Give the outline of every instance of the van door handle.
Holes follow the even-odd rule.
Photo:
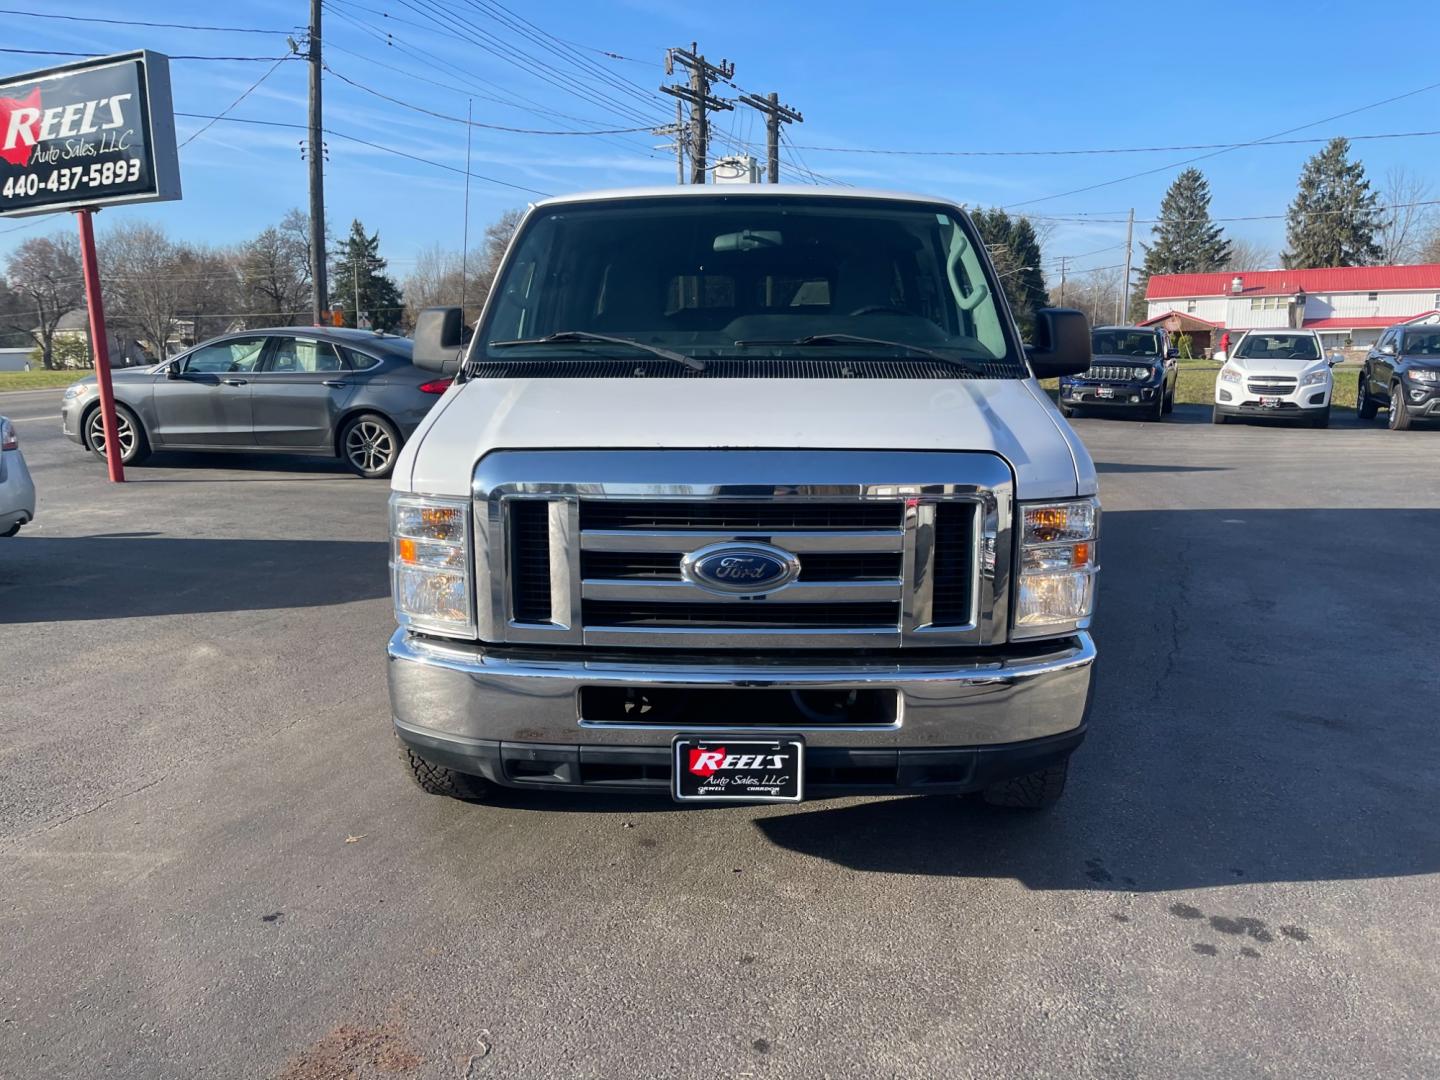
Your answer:
[[[345,380],[324,380],[323,385],[330,387],[337,388],[344,387],[349,385]]]
[[[235,378],[227,378],[222,380],[225,385],[236,386],[242,386],[247,384],[247,380]]]

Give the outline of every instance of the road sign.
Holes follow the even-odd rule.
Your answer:
[[[0,216],[22,216],[60,210],[179,199],[180,182],[167,57],[146,49],[49,68],[0,80]]]

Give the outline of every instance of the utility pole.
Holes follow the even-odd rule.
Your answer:
[[[723,58],[718,66],[710,64],[698,51],[698,43],[692,42],[691,49],[673,48],[666,52],[666,75],[673,75],[676,61],[689,71],[689,86],[661,85],[660,90],[692,106],[691,173],[691,184],[706,184],[709,132],[708,113],[712,111],[733,110],[733,103],[710,94],[710,83],[714,79],[728,80],[734,76],[734,65]]]
[[[1063,307],[1065,303],[1066,280],[1067,266],[1068,262],[1072,257],[1063,255],[1058,257],[1060,273],[1059,302],[1059,306]]]
[[[673,136],[674,141],[671,147],[660,147],[656,149],[674,149],[676,154],[677,184],[681,185],[685,183],[684,161],[687,136],[687,127],[684,120],[682,101],[677,97],[675,108],[676,118],[674,124],[651,129],[651,134],[662,137]]]
[[[779,184],[779,143],[781,123],[803,122],[803,116],[797,111],[787,106],[780,106],[777,93],[772,92],[763,98],[752,94],[743,94],[739,100],[764,114],[766,118],[767,138],[767,179],[770,184]]]
[[[1117,325],[1128,321],[1130,280],[1132,265],[1134,210],[1132,207],[1128,214],[1126,246],[1127,250],[1124,277],[1122,288],[1121,314],[1117,316]]]
[[[324,153],[322,111],[322,67],[321,34],[322,0],[311,0],[308,59],[310,64],[309,79],[309,152],[308,156],[310,253],[312,284],[312,324],[319,326],[328,310],[328,296],[325,239],[324,204]]]

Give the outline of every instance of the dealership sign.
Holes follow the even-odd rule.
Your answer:
[[[167,56],[144,50],[55,67],[0,81],[0,216],[20,216],[58,210],[179,199],[180,184]]]

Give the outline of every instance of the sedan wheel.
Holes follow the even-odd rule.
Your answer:
[[[395,428],[385,419],[377,415],[367,414],[354,419],[346,428],[342,440],[342,452],[347,463],[354,472],[368,478],[383,478],[390,474],[400,449],[401,439]]]
[[[120,448],[120,459],[123,464],[134,464],[148,454],[148,444],[136,420],[127,408],[116,405],[117,440]],[[101,409],[97,407],[90,412],[86,421],[86,445],[94,453],[103,458],[108,457]]]

